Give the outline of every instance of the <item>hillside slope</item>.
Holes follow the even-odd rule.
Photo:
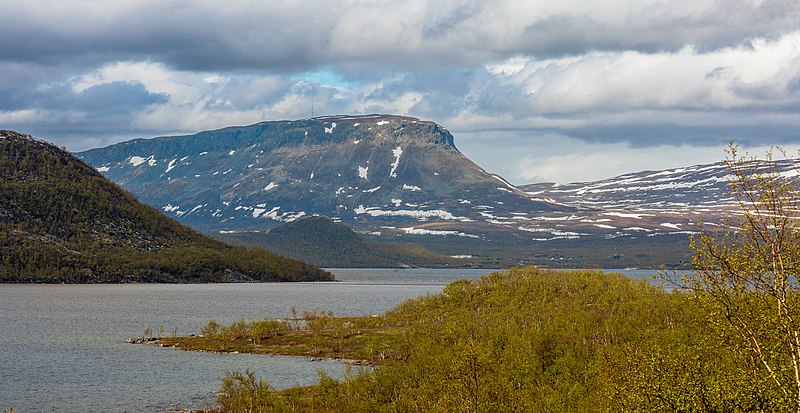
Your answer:
[[[332,275],[304,263],[274,255],[261,250],[230,246],[200,234],[141,203],[74,156],[52,145],[12,131],[0,131],[0,218],[0,281],[7,282],[212,282],[235,281],[306,281],[331,279]]]
[[[395,267],[448,267],[469,265],[469,261],[435,253],[415,244],[390,242],[371,242],[343,224],[334,222],[327,217],[304,217],[295,221],[278,226],[267,232],[228,233],[215,235],[219,239],[235,244],[260,246],[276,254],[301,260],[319,267],[391,268]]]

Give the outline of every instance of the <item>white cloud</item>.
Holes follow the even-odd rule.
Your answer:
[[[515,97],[524,105],[519,107],[519,112],[530,111],[554,115],[588,112],[617,112],[623,110],[654,109],[676,109],[697,110],[772,107],[800,102],[798,91],[786,88],[800,74],[800,29],[773,41],[757,40],[749,44],[703,53],[688,47],[676,52],[665,52],[650,54],[632,51],[618,52],[594,52],[578,57],[539,60],[517,56],[501,62],[486,64],[486,70],[493,75],[482,90],[519,90]]]
[[[192,103],[201,99],[209,93],[209,87],[217,87],[226,83],[227,78],[217,73],[191,72],[182,72],[171,69],[161,63],[149,61],[125,61],[111,63],[100,68],[76,77],[73,81],[73,88],[77,93],[93,86],[118,81],[142,83],[150,93],[163,93],[169,95],[171,101],[181,104]],[[209,78],[215,80],[210,82]]]
[[[509,175],[516,183],[549,182],[565,183],[570,182],[591,181],[608,178],[635,171],[670,169],[684,166],[722,161],[726,157],[725,146],[698,147],[687,145],[664,145],[642,148],[633,148],[625,144],[589,144],[563,137],[556,150],[549,152],[530,152],[517,160],[516,164],[511,167]],[[755,155],[763,155],[769,147],[747,147],[746,150]],[[784,148],[790,153],[798,154],[799,145],[791,145]]]
[[[61,2],[0,0],[0,9],[14,17],[0,26],[0,123],[39,134],[75,149],[140,136],[186,133],[269,120],[310,117],[312,99],[315,114],[396,113],[437,121],[454,132],[457,146],[483,166],[515,181],[588,179],[593,174],[604,177],[638,168],[637,159],[675,157],[674,162],[715,161],[721,144],[731,138],[756,146],[800,141],[800,10],[789,0],[614,0],[600,2],[575,0],[441,0],[357,0],[305,2],[197,0],[188,9],[182,0],[126,0],[100,5],[92,0]],[[617,153],[632,159],[627,165],[617,161]],[[577,164],[558,175],[557,166]]]
[[[140,62],[117,62],[74,77],[70,81],[72,89],[78,94],[92,87],[117,82],[140,82],[149,93],[161,93],[168,96],[168,102],[143,109],[141,113],[134,114],[133,126],[139,129],[175,133],[193,132],[203,129],[213,129],[231,125],[250,124],[265,120],[302,118],[310,115],[311,99],[315,100],[317,114],[332,113],[369,113],[374,112],[404,114],[411,114],[415,106],[425,97],[422,92],[393,89],[401,78],[392,73],[387,79],[362,85],[351,85],[352,89],[345,86],[313,83],[306,80],[266,74],[252,74],[233,77],[222,73],[181,71],[172,69],[161,63],[144,61]]]
[[[10,59],[97,61],[147,59],[163,62],[173,67],[194,70],[262,69],[307,71],[328,64],[360,62],[375,65],[449,66],[479,64],[486,60],[522,55],[549,56],[580,55],[592,50],[677,51],[688,45],[710,50],[734,45],[747,38],[769,38],[797,28],[798,8],[790,0],[612,0],[600,2],[581,0],[500,0],[489,2],[481,0],[382,0],[366,2],[359,0],[300,2],[241,0],[235,1],[197,0],[188,8],[183,0],[126,0],[100,5],[92,0],[77,0],[55,3],[39,0],[20,1],[2,0],[0,4],[5,14],[16,17],[0,27],[0,46]],[[13,44],[17,36],[34,37],[40,41]]]
[[[25,109],[27,110],[5,111],[0,111],[0,124],[32,123],[46,120],[48,118],[48,114],[38,110],[32,109]]]

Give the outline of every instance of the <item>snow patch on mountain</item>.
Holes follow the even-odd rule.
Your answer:
[[[368,171],[369,167],[367,165],[366,167],[358,166],[358,176],[363,179],[368,179]]]
[[[394,148],[392,152],[395,158],[392,164],[391,165],[391,170],[389,176],[392,177],[397,177],[396,173],[396,169],[398,168],[400,160],[401,154],[402,156],[403,151],[402,147],[398,146],[399,147]]]
[[[541,221],[570,221],[582,219],[583,217],[575,215],[569,215],[567,216],[537,216],[533,217],[534,220]]]
[[[505,184],[508,188],[515,189],[517,188],[511,184],[507,181],[498,175],[494,174],[491,174],[489,175],[496,179]]]
[[[154,159],[154,155],[150,155],[148,158],[144,158],[139,156],[131,156],[129,159],[129,163],[134,166],[139,166],[144,163],[147,162],[149,166],[153,166],[156,165],[156,160]]]
[[[561,239],[578,239],[589,234],[571,231],[567,231],[555,228],[528,227],[520,226],[516,229],[523,231],[535,233],[548,234],[553,236],[549,238],[533,238],[533,240],[538,241],[549,241]]]
[[[604,224],[593,224],[594,226],[605,229],[616,229],[616,227],[610,225]]]
[[[447,211],[437,209],[433,210],[382,210],[376,207],[364,207],[364,205],[360,205],[353,210],[356,215],[366,214],[375,217],[385,216],[396,217],[408,217],[420,220],[427,220],[431,218],[437,218],[447,220],[466,222],[470,222],[474,221],[466,217],[456,216]]]
[[[177,159],[174,159],[170,161],[165,171],[165,173],[167,173],[175,167],[175,163],[177,162]]]
[[[196,206],[191,210],[186,213],[186,215],[187,215],[191,214],[203,207],[207,205],[200,204]]]
[[[652,232],[652,230],[644,228],[638,227],[626,227],[628,228],[623,228],[623,230],[628,231],[639,231],[648,232]]]
[[[406,228],[399,228],[404,232],[409,235],[425,235],[448,236],[452,235],[455,236],[473,238],[477,239],[481,237],[473,234],[468,234],[463,232],[443,230],[436,230],[420,229],[413,227],[408,227]]]
[[[655,216],[651,214],[635,213],[627,213],[617,212],[611,211],[613,212],[607,212],[601,213],[601,215],[612,216],[627,218],[642,219],[642,217],[649,216]]]

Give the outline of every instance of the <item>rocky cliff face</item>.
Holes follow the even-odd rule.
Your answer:
[[[374,115],[325,117],[295,121],[266,122],[244,127],[235,127],[184,136],[132,141],[80,153],[80,157],[147,203],[184,223],[206,231],[262,230],[303,216],[324,215],[365,230],[417,234],[451,235],[479,238],[498,225],[497,216],[523,218],[544,213],[569,212],[576,209],[528,196],[500,177],[487,172],[459,152],[449,131],[434,123],[407,117]]]

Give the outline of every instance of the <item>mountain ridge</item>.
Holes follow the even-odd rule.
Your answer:
[[[416,244],[391,242],[377,242],[369,240],[363,235],[357,233],[343,224],[334,222],[326,217],[303,217],[294,221],[282,224],[265,232],[251,232],[216,234],[215,237],[230,243],[251,246],[259,246],[276,254],[300,260],[319,267],[332,268],[342,267],[353,268],[395,268],[418,267],[432,268],[469,266],[470,262],[436,253]]]

